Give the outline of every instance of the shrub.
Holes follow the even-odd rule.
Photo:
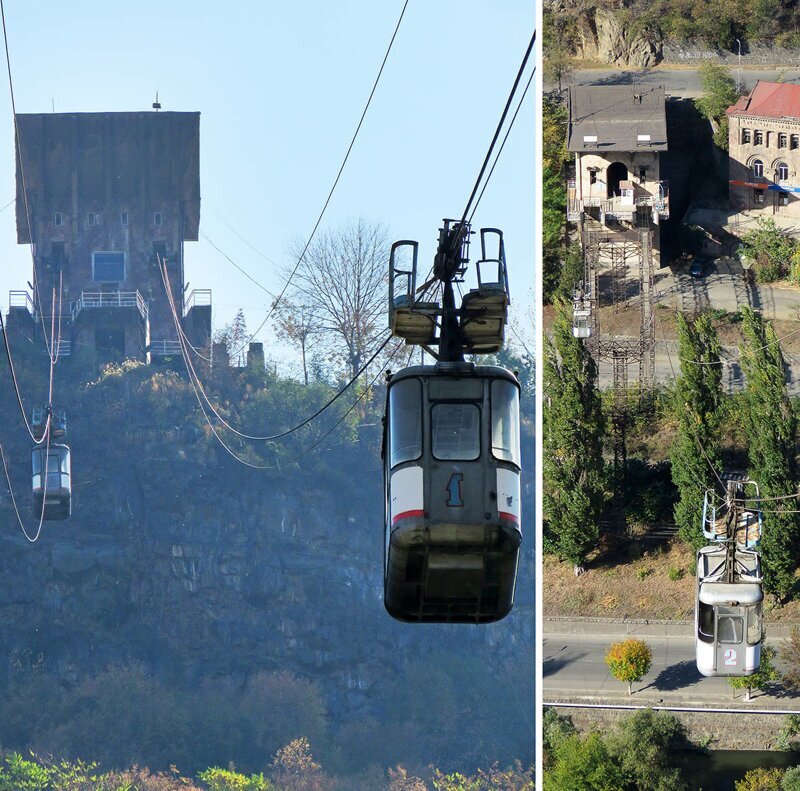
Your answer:
[[[628,694],[632,694],[632,683],[640,681],[649,671],[652,663],[652,651],[645,641],[635,638],[629,638],[611,645],[605,657],[605,661],[615,679],[628,683]]]

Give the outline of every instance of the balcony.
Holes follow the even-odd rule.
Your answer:
[[[82,291],[80,297],[75,301],[71,303],[71,314],[73,323],[84,310],[132,308],[136,309],[143,321],[148,322],[148,305],[138,290],[136,291],[108,291],[94,292]]]
[[[193,289],[190,293],[185,302],[184,309],[185,314],[195,307],[210,307],[212,303],[212,293],[211,289]]]
[[[9,292],[9,309],[26,310],[34,318],[36,315],[34,304],[31,297],[27,291],[21,290],[14,290]]]
[[[631,220],[639,207],[650,207],[661,219],[669,219],[669,190],[667,181],[657,182],[657,194],[651,194],[632,182],[620,182],[622,194],[609,198],[591,197],[581,198],[577,190],[575,180],[569,180],[567,188],[567,218],[571,221],[578,221],[587,207],[599,207],[601,216]]]

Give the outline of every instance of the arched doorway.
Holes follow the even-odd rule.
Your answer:
[[[608,167],[606,175],[607,189],[607,197],[611,198],[620,193],[620,182],[628,179],[628,171],[626,166],[622,163],[618,162],[614,162]]]

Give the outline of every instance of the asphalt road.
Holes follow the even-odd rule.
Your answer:
[[[654,69],[625,70],[615,69],[596,69],[576,70],[568,82],[577,85],[588,85],[592,84],[605,85],[635,84],[655,86],[663,84],[668,95],[687,97],[696,97],[702,94],[698,70],[682,68],[659,67]],[[781,75],[784,82],[800,83],[800,69],[764,69],[743,69],[741,73],[743,86],[747,91],[754,86],[757,80],[774,80]],[[556,85],[546,80],[545,91],[556,90]],[[731,70],[735,76],[736,68]],[[569,83],[564,82],[562,88]]]
[[[629,698],[627,694],[627,685],[613,678],[603,660],[610,643],[621,638],[595,634],[572,634],[545,634],[543,642],[544,699],[605,699],[622,697],[631,703],[663,701],[665,705],[747,705],[742,694],[738,692],[735,702],[725,677],[704,678],[696,670],[694,639],[683,636],[644,636],[653,653],[652,671],[639,683],[634,685],[634,694]],[[800,699],[761,693],[754,693],[750,702],[755,707],[800,708]]]

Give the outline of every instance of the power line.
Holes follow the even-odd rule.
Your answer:
[[[240,354],[264,326],[271,316],[288,289],[314,238],[340,179],[355,143],[378,85],[408,5],[409,0],[405,0],[399,17],[382,62],[357,125],[337,174],[309,237],[287,280],[264,319],[247,341],[232,356]]]
[[[219,253],[240,272],[259,288],[267,294],[274,300],[276,296],[234,261],[231,257],[215,244],[205,232],[201,230],[200,235]]]
[[[52,344],[52,339],[48,342],[41,302],[35,263],[33,236],[33,229],[31,223],[23,159],[20,144],[21,139],[19,129],[16,108],[6,24],[4,9],[4,0],[0,0],[0,18],[2,22],[5,53],[10,94],[16,139],[21,182],[29,241],[29,246],[33,268],[33,285],[45,342],[49,355],[53,357]]]
[[[526,66],[536,40],[537,31],[534,29],[531,39],[525,53],[492,139],[475,183],[464,210],[459,226],[459,231],[454,235],[453,250],[457,249],[464,231],[466,220],[472,206],[472,202],[475,198],[501,132]]]
[[[535,75],[536,67],[534,66],[516,109],[509,124],[508,128],[493,163],[475,203],[469,218],[469,222],[471,223],[486,189],[490,181],[516,119],[524,101],[525,97]]]

